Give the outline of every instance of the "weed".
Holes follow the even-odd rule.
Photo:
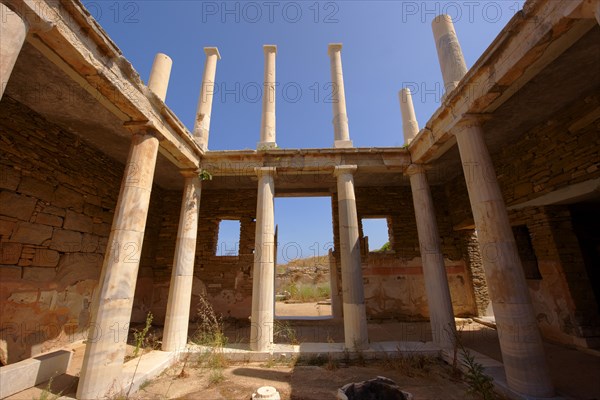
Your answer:
[[[147,315],[145,325],[141,332],[136,330],[133,332],[135,343],[135,347],[133,353],[133,358],[137,357],[140,350],[145,343],[153,318],[151,311]]]
[[[62,391],[57,394],[52,393],[51,389],[54,377],[51,377],[46,385],[46,386],[42,391],[39,398],[33,400],[56,400],[62,396]]]
[[[460,351],[462,358],[461,362],[465,369],[463,376],[465,382],[469,387],[468,392],[475,397],[484,400],[496,400],[498,397],[494,391],[493,378],[485,374],[483,365],[475,361],[475,357],[471,353],[464,345],[459,334],[462,330],[462,325],[460,330],[454,334],[454,355],[453,366],[457,371],[457,353]]]
[[[298,345],[300,343],[297,337],[295,329],[292,327],[288,321],[284,321],[274,320],[274,340],[282,342],[288,342],[293,345]]]

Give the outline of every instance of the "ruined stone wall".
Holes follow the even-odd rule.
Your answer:
[[[216,312],[226,317],[247,319],[251,313],[253,252],[254,248],[255,220],[257,195],[256,190],[203,190],[201,194],[199,222],[190,319],[195,319],[198,307],[198,300],[201,295],[206,295]],[[158,323],[163,322],[166,308],[175,244],[170,238],[176,238],[182,194],[176,191],[166,193],[163,200],[163,209],[161,225],[157,247],[154,277],[155,281],[152,309]],[[217,249],[224,244],[217,243],[219,224],[222,219],[239,220],[241,225],[238,256],[218,256]]]
[[[361,241],[361,253],[365,286],[365,296],[368,318],[396,318],[408,320],[428,318],[428,310],[416,224],[412,199],[412,193],[409,186],[398,187],[356,188],[357,208]],[[470,278],[463,256],[463,240],[459,233],[453,231],[446,204],[447,200],[442,188],[432,187],[432,194],[434,201],[444,257],[455,315],[476,315],[476,307]],[[361,220],[368,217],[387,218],[391,243],[391,251],[379,253],[367,252]],[[335,247],[339,249],[337,202],[334,195],[333,209]],[[339,258],[336,250],[336,259],[339,268]]]
[[[124,168],[122,164],[108,158],[76,136],[58,128],[31,110],[5,96],[0,107],[0,258],[0,359],[2,363],[12,363],[71,342],[84,339],[90,322],[90,304],[96,289]]]

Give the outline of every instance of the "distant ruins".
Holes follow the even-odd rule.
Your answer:
[[[190,132],[164,103],[171,67],[169,56],[157,54],[147,86],[79,0],[1,0],[0,90],[0,360],[7,365],[87,338],[77,395],[84,399],[101,397],[124,377],[125,342],[130,322],[143,322],[149,310],[164,328],[162,351],[172,355],[186,347],[189,317],[204,294],[219,313],[251,323],[249,343],[253,351],[268,352],[273,344],[275,238],[273,200],[275,196],[331,196],[334,230],[333,314],[343,326],[346,349],[368,348],[367,320],[373,318],[430,319],[434,345],[451,347],[454,316],[495,315],[507,384],[513,391],[530,396],[551,397],[554,392],[543,353],[542,338],[578,348],[600,348],[600,0],[528,0],[471,69],[467,70],[452,22],[446,15],[435,19],[433,29],[446,91],[440,106],[424,127],[418,127],[409,90],[400,91],[405,148],[354,148],[346,112],[341,43],[328,46],[334,90],[332,148],[315,149],[277,149],[274,96],[277,46],[265,45],[265,91],[257,150],[209,151],[212,88],[220,55],[217,48],[205,48],[206,60],[194,132]],[[362,232],[362,218],[387,218],[391,251],[370,253]],[[239,256],[217,256],[218,223],[225,218],[241,221]],[[49,86],[63,91],[43,92]]]

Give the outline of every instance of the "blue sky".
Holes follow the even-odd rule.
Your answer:
[[[439,105],[443,85],[431,29],[431,21],[438,14],[446,12],[453,17],[468,67],[472,66],[514,14],[522,8],[522,0],[485,1],[231,1],[157,0],[132,1],[96,0],[83,2],[146,82],[154,56],[159,51],[173,58],[173,68],[166,103],[192,131],[205,57],[203,47],[218,46],[222,57],[217,66],[216,80],[217,92],[214,97],[209,144],[211,150],[254,149],[259,139],[261,100],[259,90],[262,86],[264,60],[262,44],[278,45],[277,66],[277,144],[282,148],[304,148],[331,147],[333,143],[332,111],[327,99],[330,74],[327,44],[337,42],[343,43],[342,57],[350,132],[355,147],[385,146],[403,146],[398,91],[404,86],[411,86],[418,121],[422,127]],[[304,204],[285,199],[275,203],[281,241],[291,241],[327,243],[331,240],[331,203],[312,199]],[[293,222],[301,209],[310,210],[310,216],[321,225]],[[370,243],[379,243],[385,237],[370,237]],[[307,247],[303,253],[312,253]]]

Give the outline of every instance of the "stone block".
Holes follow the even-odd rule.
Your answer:
[[[0,188],[7,189],[12,191],[16,190],[19,184],[21,175],[20,176],[20,172],[10,167],[4,165],[0,165]]]
[[[55,229],[52,238],[49,248],[55,250],[62,252],[77,252],[81,251],[82,237],[82,233],[69,230]]]
[[[57,251],[48,249],[35,249],[33,260],[31,265],[37,267],[57,267],[60,257],[59,253]]]
[[[0,369],[0,398],[4,398],[39,384],[47,381],[51,378],[60,375],[65,374],[71,360],[72,352],[64,350],[59,350],[46,354],[42,355],[13,364],[5,366]]]
[[[35,222],[40,224],[52,226],[57,227],[61,227],[63,223],[63,218],[60,217],[55,215],[43,213],[39,213],[36,217]]]
[[[15,227],[10,239],[13,242],[28,244],[41,245],[45,241],[52,237],[53,229],[51,226],[37,224],[26,222],[18,222]]]
[[[73,212],[74,211],[67,210],[66,216],[64,222],[64,228],[70,230],[92,233],[93,229],[93,221],[91,217]]]
[[[103,236],[108,236],[110,233],[111,225],[107,223],[103,223],[101,224],[94,224],[92,233],[96,235]]]
[[[32,196],[36,198],[41,199],[47,201],[52,201],[55,189],[54,186],[44,181],[28,176],[24,176],[21,180],[17,191],[22,194]]]
[[[0,219],[0,236],[11,236],[13,230],[16,223],[17,222],[1,218]]]
[[[20,195],[12,192],[2,191],[0,194],[0,215],[3,215],[16,218],[25,221],[29,221],[35,208],[37,200],[31,197]]]
[[[85,214],[91,217],[95,217],[102,218],[104,211],[101,207],[93,204],[87,203],[84,206],[84,214]]]
[[[10,265],[0,265],[0,282],[5,282],[11,280],[20,280],[21,278],[22,271],[21,267]]]
[[[52,203],[54,206],[62,208],[70,208],[76,211],[83,211],[84,199],[82,194],[76,191],[66,187],[64,185],[60,185],[54,193]]]
[[[35,267],[25,266],[23,269],[23,280],[26,280],[38,282],[50,282],[54,280],[56,276],[56,272],[54,268]]]
[[[0,264],[16,265],[20,258],[22,250],[22,244],[20,243],[5,242],[0,244]]]
[[[98,248],[99,239],[98,236],[86,233],[83,234],[82,247],[82,251],[85,252],[96,252]]]
[[[71,285],[78,282],[89,279],[94,280],[98,280],[100,276],[100,272],[103,258],[101,255],[94,253],[72,253],[62,255],[59,262],[56,279],[64,285]]]
[[[49,205],[44,205],[43,210],[41,210],[45,213],[63,217],[67,214],[66,213],[65,209]]]

